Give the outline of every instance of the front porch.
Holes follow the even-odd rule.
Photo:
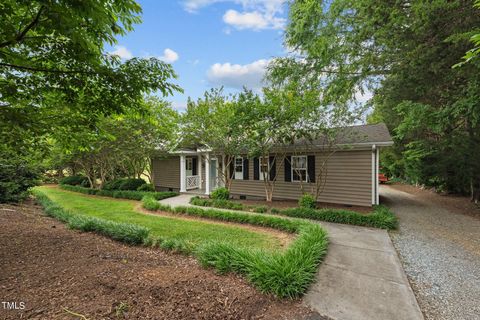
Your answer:
[[[213,154],[207,151],[182,150],[177,152],[180,158],[180,192],[185,193],[203,195],[208,195],[217,188],[224,186],[223,177],[222,173],[225,169],[224,162],[224,156]]]

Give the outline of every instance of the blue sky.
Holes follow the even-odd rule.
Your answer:
[[[135,30],[124,37],[119,38],[117,47],[107,49],[123,58],[156,56],[172,64],[179,77],[177,83],[184,89],[185,93],[166,98],[178,109],[184,108],[188,97],[197,98],[210,88],[224,86],[227,92],[236,92],[244,85],[252,89],[258,89],[268,60],[276,56],[286,55],[283,45],[283,29],[286,22],[287,8],[283,0],[180,0],[176,1],[152,0],[138,0],[143,10],[143,23],[135,26]]]

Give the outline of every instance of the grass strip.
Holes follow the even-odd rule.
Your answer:
[[[38,201],[42,206],[47,215],[67,224],[69,228],[79,230],[86,232],[94,232],[111,238],[115,240],[136,245],[143,244],[148,240],[150,229],[134,224],[120,223],[88,216],[77,215],[71,212],[65,210],[51,200],[44,194],[37,190],[33,190],[33,193]]]
[[[69,191],[77,192],[85,194],[102,196],[127,199],[140,201],[145,196],[150,196],[156,199],[156,200],[160,200],[178,195],[178,193],[169,191],[163,192],[136,191],[124,190],[105,190],[88,188],[79,186],[74,186],[65,184],[61,184],[58,186],[62,189]]]
[[[179,206],[174,208],[159,203],[152,198],[147,196],[142,199],[143,207],[149,210],[158,210],[171,212],[177,214],[183,214],[239,223],[243,223],[273,228],[299,234],[294,242],[289,246],[285,252],[269,252],[257,249],[239,248],[228,243],[218,242],[213,242],[199,247],[195,253],[202,264],[207,267],[212,267],[222,273],[233,272],[245,275],[261,292],[272,293],[280,297],[295,298],[301,296],[306,291],[313,280],[318,266],[326,254],[328,243],[326,232],[319,225],[305,221],[287,219],[262,215],[237,212],[229,212],[212,209],[207,210],[200,208]]]

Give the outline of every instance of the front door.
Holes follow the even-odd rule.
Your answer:
[[[210,190],[213,190],[217,188],[217,159],[215,158],[210,160],[210,178],[209,176],[210,184]]]

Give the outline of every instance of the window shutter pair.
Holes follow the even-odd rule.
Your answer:
[[[315,157],[314,155],[310,155],[308,156],[307,157],[307,166],[308,182],[314,183],[316,178],[315,171]],[[285,182],[291,182],[292,169],[291,166],[291,156],[286,156],[284,160],[284,174],[285,172],[284,178]]]
[[[248,180],[249,178],[249,162],[248,158],[243,158],[243,180]],[[233,158],[233,159],[230,163],[229,170],[231,179],[235,179],[235,158]]]
[[[276,166],[275,157],[273,156],[269,156],[269,180],[272,181],[276,179]],[[260,161],[258,157],[254,158],[254,180],[260,180]]]

